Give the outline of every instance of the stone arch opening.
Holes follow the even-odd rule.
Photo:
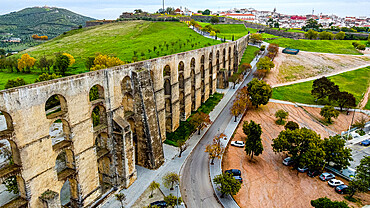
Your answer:
[[[204,103],[205,99],[205,95],[204,90],[205,92],[205,87],[204,80],[202,80],[201,83],[201,92],[202,90],[201,102]]]
[[[200,62],[202,66],[203,64],[204,66],[205,60],[205,56],[203,55],[202,54]]]
[[[229,47],[228,58],[228,70],[231,71],[231,61],[232,63],[231,56],[231,47]]]
[[[127,92],[132,93],[132,91],[131,80],[129,76],[125,76],[121,83],[121,89],[122,93],[126,93]]]
[[[13,129],[13,124],[12,119],[10,115],[4,111],[0,111],[0,132],[5,131],[12,131]]]
[[[178,70],[179,72],[183,72],[184,70],[184,65],[183,61],[180,61],[178,66]]]
[[[171,94],[171,84],[169,79],[165,79],[164,84],[165,97],[166,96],[170,96]]]
[[[216,55],[216,67],[217,73],[220,69],[220,65],[219,61],[220,57],[220,53],[219,50],[217,50]]]
[[[138,146],[138,139],[136,129],[135,121],[133,117],[131,117],[127,119],[127,121],[130,125],[132,133],[133,139],[133,145],[135,149],[135,163],[138,164],[138,158],[139,154],[138,156],[139,151]]]
[[[131,93],[125,93],[122,100],[122,105],[124,109],[126,115],[124,116],[131,116],[134,112],[134,98]]]
[[[192,102],[191,109],[193,111],[195,111],[196,102],[195,95],[195,71],[193,68],[191,71],[191,97]]]
[[[167,65],[164,67],[163,74],[164,77],[171,76],[171,69],[169,65]]]
[[[107,119],[106,110],[104,106],[100,105],[97,106],[96,105],[92,111],[91,118],[92,116],[93,127],[98,129],[103,128],[107,126]]]
[[[100,185],[103,192],[104,193],[112,187],[111,174],[111,166],[112,162],[111,155],[109,150],[108,135],[107,133],[103,132],[98,135],[95,140],[95,144],[97,155],[98,168],[99,180]]]
[[[227,67],[226,66],[226,50],[224,47],[223,52],[223,59],[222,64],[223,62],[223,68]]]
[[[55,94],[48,98],[48,99],[45,104],[45,109],[46,117],[49,119],[55,118],[56,117],[61,116],[67,113],[67,104],[66,100],[63,96],[59,94]]]
[[[233,48],[234,52],[233,50],[234,54],[234,58],[233,63],[234,72],[237,72],[238,68],[238,53],[236,47],[236,45],[234,45],[234,50]]]
[[[180,108],[180,120],[185,118],[185,94],[184,96],[185,90],[185,84],[184,75],[185,74],[181,73],[179,75],[179,92]]]
[[[70,135],[71,135],[70,127],[68,123],[65,119],[57,119],[50,125],[49,130],[49,135],[52,142],[53,151],[54,150],[58,150],[58,149],[66,147],[70,145],[71,143]]]
[[[164,76],[164,88],[165,106],[166,124],[166,130],[167,132],[171,132],[172,128],[172,101],[171,97],[172,93],[171,79],[171,70],[168,64],[164,68],[163,74]]]
[[[7,178],[2,178],[0,185],[0,189],[2,190],[0,193],[0,199],[1,197],[0,206],[3,207],[25,207],[28,203],[26,193],[26,189],[25,182],[21,174],[15,174],[17,175],[12,175],[5,177]]]
[[[74,175],[76,171],[75,161],[73,151],[69,149],[65,149],[59,153],[56,159],[55,166],[55,170],[57,174],[58,178],[59,181],[63,181],[70,177],[74,176]]]
[[[195,58],[192,58],[190,64],[190,69],[193,70],[194,69],[195,71]]]
[[[60,202],[62,207],[70,207],[75,208],[79,207],[78,204],[78,184],[76,179],[74,178],[70,178],[66,179],[60,191]]]
[[[96,100],[104,99],[104,88],[100,85],[97,84],[92,87],[91,88],[89,92],[89,98],[90,102]]]
[[[209,90],[210,88],[209,92],[210,90],[210,95],[214,94],[213,93],[213,79],[211,75],[209,78]]]
[[[203,81],[205,77],[205,74],[204,65],[202,65],[200,69],[201,73],[201,77]]]

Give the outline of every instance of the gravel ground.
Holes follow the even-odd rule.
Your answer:
[[[320,134],[322,138],[327,137],[337,132],[338,133],[346,129],[351,121],[352,115],[340,114],[333,124],[328,127],[324,126],[312,117],[317,117],[320,109],[314,108],[301,108],[282,104],[270,103],[255,110],[249,110],[243,120],[246,121],[252,120],[261,124],[263,132],[262,138],[264,149],[263,154],[250,161],[250,157],[246,155],[243,148],[237,148],[230,145],[224,156],[223,165],[223,170],[234,168],[242,170],[242,177],[244,181],[241,189],[238,194],[234,197],[238,203],[240,207],[310,207],[310,201],[325,196],[333,200],[344,200],[343,195],[338,194],[324,182],[320,181],[317,177],[312,179],[303,173],[299,173],[289,167],[282,165],[282,161],[285,156],[284,154],[275,154],[271,148],[272,139],[277,137],[280,131],[284,128],[275,124],[276,119],[274,115],[277,110],[283,109],[289,112],[289,120],[297,122],[300,126],[309,128]],[[242,127],[243,121],[236,131],[233,140],[243,140],[245,136],[242,131]],[[370,194],[356,194],[355,197],[361,197],[363,205],[370,204]],[[355,207],[361,207],[358,204],[352,203],[350,204]],[[356,118],[363,116],[356,112]]]

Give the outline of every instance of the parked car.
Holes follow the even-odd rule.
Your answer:
[[[335,175],[334,174],[325,172],[326,173],[322,173],[319,177],[322,181],[327,181],[331,179],[334,179],[335,177]]]
[[[291,157],[288,157],[284,159],[282,163],[287,166],[291,165],[291,163],[292,165],[294,161],[293,160]]]
[[[241,176],[241,171],[238,169],[229,169],[231,170],[226,170],[225,173],[228,173],[232,175],[233,176]]]
[[[304,166],[303,168],[300,167],[296,169],[300,172],[303,173],[309,170],[308,169],[308,168]]]
[[[162,208],[166,208],[167,207],[167,203],[164,201],[156,201],[151,203],[150,202],[150,207],[156,206]]]
[[[340,180],[334,179],[332,179],[328,181],[328,185],[334,187],[336,187],[340,185],[344,185],[344,183]]]
[[[367,139],[363,141],[362,140],[361,145],[365,146],[369,146],[370,144],[370,139]]]
[[[340,194],[343,194],[348,193],[348,186],[346,185],[340,185],[336,187],[335,186],[335,191]]]
[[[235,179],[241,183],[243,183],[243,180],[241,176],[233,176]]]
[[[317,170],[309,170],[307,174],[309,177],[315,177],[321,174],[321,172]]]
[[[233,146],[240,147],[244,147],[245,145],[246,144],[242,141],[232,141],[231,144]]]

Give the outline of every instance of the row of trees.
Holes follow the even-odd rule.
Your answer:
[[[33,37],[32,38],[36,40],[48,40],[48,36],[44,35],[45,36],[40,36],[35,34],[31,36]]]
[[[317,32],[317,31],[311,29],[305,33],[305,37],[308,39],[315,39],[319,38],[321,40],[332,40],[334,39],[339,40],[343,40],[345,37],[345,32],[339,32],[335,34],[334,34],[330,32],[325,31],[321,32]]]

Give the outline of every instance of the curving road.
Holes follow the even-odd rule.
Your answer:
[[[235,98],[234,96],[221,112],[205,134],[186,161],[183,167],[182,167],[180,184],[181,190],[181,195],[185,203],[188,208],[217,208],[222,207],[217,200],[210,180],[209,163],[208,155],[205,151],[206,145],[210,143],[217,134],[224,132],[225,129],[230,121],[233,117],[230,112],[230,109]],[[252,71],[242,83],[239,88],[243,87],[253,79],[253,74],[256,69],[254,66]]]

